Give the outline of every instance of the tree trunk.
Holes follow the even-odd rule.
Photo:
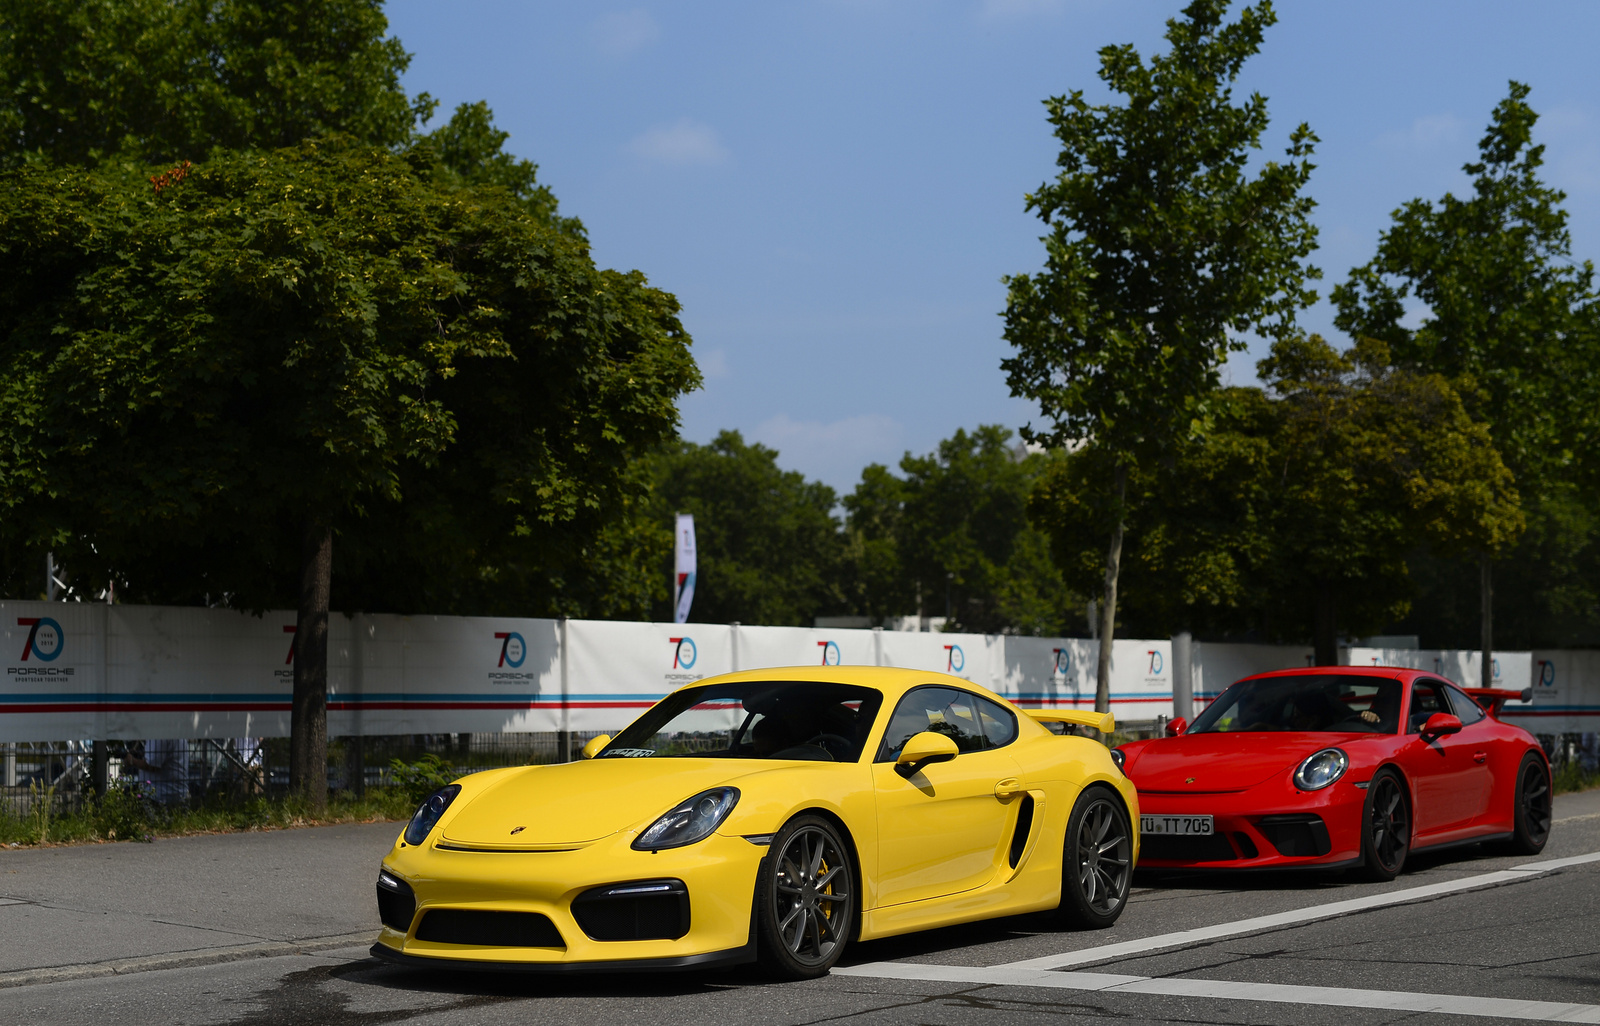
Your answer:
[[[1481,687],[1489,688],[1494,686],[1493,663],[1493,609],[1492,568],[1489,555],[1485,553],[1480,555],[1481,629]]]
[[[1337,666],[1337,600],[1332,588],[1326,584],[1320,584],[1316,593],[1313,620],[1314,663],[1318,666]]]
[[[331,578],[331,528],[316,518],[307,517],[302,554],[302,572],[296,635],[290,747],[290,792],[305,799],[314,812],[326,808],[327,790],[327,660]]]
[[[1115,472],[1115,520],[1106,558],[1104,599],[1100,612],[1100,621],[1095,708],[1097,712],[1109,712],[1112,652],[1121,553],[1126,518],[1124,509],[1127,471],[1125,465],[1119,464]]]

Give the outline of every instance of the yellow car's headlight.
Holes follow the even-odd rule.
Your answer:
[[[735,787],[717,787],[700,793],[686,800],[664,814],[648,827],[632,844],[634,850],[652,851],[689,845],[707,838],[733,809],[741,794]]]
[[[436,791],[425,800],[411,819],[404,833],[404,840],[410,845],[420,845],[427,837],[452,802],[462,789],[458,784],[451,784]]]

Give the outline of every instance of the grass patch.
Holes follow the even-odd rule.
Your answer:
[[[1558,794],[1583,791],[1600,787],[1600,772],[1585,771],[1579,761],[1573,759],[1552,768],[1552,783],[1554,792]]]
[[[331,794],[325,811],[314,815],[300,798],[255,796],[247,799],[215,799],[193,807],[161,807],[136,788],[115,787],[103,796],[92,796],[67,809],[60,808],[53,795],[35,789],[26,812],[0,802],[0,844],[32,846],[46,844],[116,841],[149,841],[155,838],[213,833],[270,830],[341,823],[404,820],[414,812],[416,804],[404,788],[371,789],[363,798],[341,793]]]

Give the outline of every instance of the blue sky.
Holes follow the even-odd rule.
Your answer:
[[[1056,150],[1040,101],[1076,88],[1101,98],[1096,49],[1131,41],[1145,56],[1162,47],[1164,24],[1182,5],[1129,0],[797,0],[787,3],[573,4],[390,0],[391,29],[416,56],[405,85],[453,105],[486,98],[515,153],[536,161],[567,212],[584,219],[601,265],[639,269],[679,298],[707,384],[682,403],[684,437],[704,442],[726,427],[780,450],[780,463],[848,492],[867,462],[895,463],[904,451],[926,452],[958,428],[996,422],[1015,428],[1035,415],[1028,402],[1010,397],[998,364],[1009,352],[1000,336],[1005,274],[1039,269],[1041,225],[1024,211],[1024,195],[1051,174]],[[1240,88],[1265,93],[1275,122],[1265,146],[1277,155],[1294,125],[1305,120],[1321,138],[1312,184],[1326,288],[1368,259],[1391,211],[1405,200],[1459,190],[1491,110],[1512,78],[1530,83],[1550,181],[1568,192],[1576,257],[1600,256],[1600,76],[1593,74],[1600,3],[1371,2],[1284,3],[1260,55],[1247,66]],[[1253,381],[1255,353],[1235,358],[1227,372],[1237,384]],[[1325,302],[1304,315],[1306,326],[1334,336]]]

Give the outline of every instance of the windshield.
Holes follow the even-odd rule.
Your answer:
[[[1307,675],[1247,679],[1231,686],[1198,717],[1186,733],[1280,731],[1393,733],[1397,731],[1401,692],[1399,682],[1389,678],[1349,675]]]
[[[882,702],[882,694],[874,689],[844,684],[815,682],[742,682],[685,689],[668,696],[622,732],[599,753],[598,758],[692,757],[857,762]]]

